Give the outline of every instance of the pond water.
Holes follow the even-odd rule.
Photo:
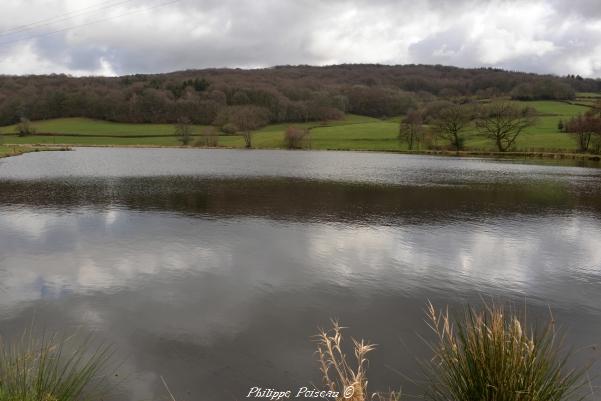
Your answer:
[[[483,298],[527,308],[532,320],[547,318],[550,308],[575,351],[575,363],[598,359],[594,345],[601,343],[601,169],[488,160],[409,156],[370,153],[154,149],[80,149],[70,152],[43,152],[0,160],[0,334],[10,337],[32,323],[48,329],[91,331],[95,337],[114,345],[122,362],[115,400],[165,400],[163,377],[178,400],[242,400],[252,386],[286,389],[321,384],[311,336],[335,317],[348,327],[348,334],[379,344],[369,363],[371,391],[402,387],[407,399],[417,398],[423,389],[418,361],[431,357],[422,337],[429,335],[424,314],[427,302],[459,312],[468,304],[479,305]],[[597,365],[591,374],[593,387],[599,385]]]

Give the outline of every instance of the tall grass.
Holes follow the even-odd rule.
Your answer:
[[[425,397],[429,401],[571,401],[585,399],[583,391],[585,369],[578,370],[567,368],[568,353],[564,352],[561,338],[557,333],[552,319],[542,327],[528,326],[525,318],[503,307],[485,305],[480,309],[468,308],[463,319],[454,322],[447,311],[438,311],[429,303],[427,314],[428,323],[437,337],[430,345],[435,356],[427,364],[429,376]],[[349,360],[343,346],[343,328],[336,321],[330,330],[321,330],[317,338],[317,351],[324,383],[329,390],[341,392],[337,400],[364,401],[399,401],[401,397],[398,392],[368,394],[367,355],[375,349],[374,345],[363,341],[352,340],[354,357]],[[350,388],[352,396],[347,398],[343,393]]]
[[[359,341],[352,339],[353,344],[354,362],[349,361],[343,348],[343,337],[342,332],[344,328],[340,326],[338,322],[333,321],[331,330],[321,330],[317,336],[317,352],[320,364],[320,368],[325,386],[330,390],[341,394],[336,400],[357,401],[365,401],[371,399],[381,401],[396,401],[400,400],[400,394],[395,392],[385,393],[375,393],[368,397],[368,386],[367,372],[368,364],[367,354],[374,350],[376,346],[363,340]]]
[[[67,401],[98,400],[104,393],[104,382],[102,374],[108,364],[111,354],[110,347],[102,345],[94,347],[90,338],[79,341],[75,336],[62,339],[55,335],[44,335],[37,337],[30,328],[18,340],[12,343],[0,342],[0,401]]]
[[[432,345],[434,357],[430,365],[431,381],[427,398],[436,401],[557,401],[583,399],[579,392],[583,383],[582,379],[584,371],[572,370],[566,366],[567,357],[562,348],[561,338],[557,335],[552,319],[541,328],[528,327],[526,321],[502,307],[486,305],[478,310],[469,307],[463,320],[452,321],[447,311],[438,311],[429,303],[428,314],[429,323],[437,338]]]

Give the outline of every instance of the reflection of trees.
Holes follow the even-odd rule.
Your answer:
[[[520,212],[535,214],[563,209],[584,208],[601,212],[601,198],[595,188],[580,191],[563,183],[550,182],[505,184],[477,184],[462,186],[390,186],[370,184],[322,182],[288,179],[229,179],[215,180],[180,177],[163,177],[159,178],[130,178],[103,180],[48,181],[12,181],[0,183],[0,205],[23,205],[56,208],[91,206],[96,207],[119,206],[139,210],[154,210],[218,216],[261,216],[277,219],[375,220],[397,218],[455,218],[460,216],[497,215]]]

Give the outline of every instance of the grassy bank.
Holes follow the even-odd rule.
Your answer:
[[[65,151],[70,150],[67,146],[43,146],[21,145],[0,145],[0,158],[16,156],[23,154],[32,152],[47,151]]]
[[[179,144],[173,133],[175,128],[169,124],[139,124],[119,123],[81,118],[63,118],[34,122],[35,135],[23,137],[16,136],[16,126],[1,127],[5,144],[128,146],[175,146]],[[408,151],[407,145],[397,139],[399,117],[382,119],[353,115],[347,115],[344,120],[322,123],[272,124],[255,131],[253,135],[253,147],[260,149],[276,149],[284,147],[283,136],[287,127],[291,125],[301,128],[311,128],[310,148],[320,150],[360,150],[383,151]],[[570,155],[576,153],[576,142],[572,136],[559,131],[557,127],[560,119],[565,120],[589,109],[584,105],[553,101],[518,102],[526,106],[534,107],[540,113],[536,124],[528,129],[518,138],[514,151],[525,157],[538,157],[548,153]],[[494,151],[493,142],[472,128],[466,131],[465,152],[485,156]],[[218,146],[230,148],[244,148],[244,141],[241,136],[220,134]],[[199,136],[205,126],[196,125],[192,127],[193,136]],[[583,102],[592,98],[582,97]]]
[[[37,148],[30,146],[6,146],[0,145],[0,158],[15,156],[25,153],[36,151]]]

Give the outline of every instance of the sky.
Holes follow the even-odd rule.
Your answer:
[[[513,70],[561,75],[576,74],[587,77],[601,77],[601,0],[322,0],[1,0],[0,5],[0,74],[35,74],[64,73],[74,75],[121,75],[137,73],[155,73],[211,67],[255,68],[289,64],[327,65],[345,63],[416,64],[440,64],[464,67],[495,67]]]

